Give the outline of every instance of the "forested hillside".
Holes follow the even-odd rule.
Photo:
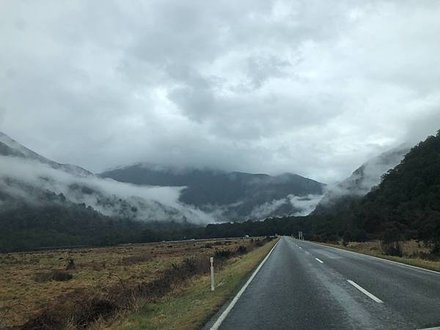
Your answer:
[[[346,179],[334,186],[328,187],[323,197],[313,212],[313,214],[318,215],[335,214],[345,210],[354,202],[361,199],[365,195],[370,192],[372,188],[380,184],[383,175],[396,166],[402,161],[405,155],[410,151],[410,146],[403,144],[398,147],[387,151],[367,161],[358,168]]]
[[[353,202],[345,208],[331,215],[309,217],[310,234],[319,239],[331,239],[342,237],[347,240],[364,240],[368,238],[380,238],[386,240],[417,239],[422,240],[432,245],[434,252],[440,253],[440,132],[435,136],[431,136],[413,148],[404,158],[400,164],[386,173],[381,183],[363,198]]]
[[[436,136],[431,136],[414,148],[410,152],[399,165],[387,173],[379,187],[366,196],[359,205],[357,210],[359,217],[359,226],[364,228],[368,233],[383,234],[388,230],[397,233],[403,238],[418,238],[438,244],[440,240],[440,130]]]
[[[134,243],[167,240],[177,240],[201,236],[200,232],[204,228],[187,222],[156,222],[144,222],[121,218],[114,218],[103,215],[84,204],[76,204],[68,202],[61,196],[53,195],[46,197],[51,199],[51,203],[46,203],[39,205],[33,205],[24,203],[0,212],[0,252],[18,251],[47,248],[74,246],[105,246],[126,243]]]
[[[325,185],[319,182],[295,174],[287,173],[275,176],[237,172],[228,172],[210,169],[167,167],[146,163],[142,163],[101,173],[102,177],[111,178],[118,181],[140,185],[173,186],[184,187],[179,197],[179,201],[186,205],[190,205],[214,216],[217,221],[243,220],[250,219],[262,219],[272,216],[307,214],[311,212],[323,193]]]
[[[383,177],[382,182],[364,197],[356,200],[346,199],[346,204],[343,208],[339,204],[345,201],[341,200],[335,209],[325,214],[313,214],[306,217],[289,217],[268,219],[263,222],[254,223],[248,222],[241,224],[223,224],[215,226],[208,226],[207,234],[215,236],[229,235],[233,236],[247,234],[254,235],[268,235],[273,234],[296,235],[298,231],[303,231],[307,239],[322,241],[335,241],[341,239],[345,241],[362,241],[372,239],[379,239],[386,243],[390,243],[408,239],[414,239],[423,241],[430,246],[434,254],[440,254],[440,132],[435,136],[431,136],[413,148],[396,167],[388,171]]]

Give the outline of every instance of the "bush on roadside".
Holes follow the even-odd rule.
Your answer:
[[[380,246],[382,251],[385,255],[396,256],[402,257],[403,251],[401,241],[401,233],[398,227],[394,224],[390,224],[385,230],[381,236]]]
[[[150,260],[153,257],[149,254],[146,254],[142,255],[135,255],[124,257],[121,260],[119,264],[125,266],[142,263]]]
[[[48,272],[40,272],[35,274],[34,276],[34,280],[39,283],[42,283],[52,281],[67,281],[73,278],[73,275],[66,271],[60,270],[52,270]]]
[[[258,247],[260,247],[264,245],[264,242],[260,240],[255,240],[255,245]]]
[[[232,255],[232,251],[228,250],[218,250],[217,252],[216,250],[214,257],[220,259],[226,259],[231,257]]]
[[[380,244],[382,252],[386,255],[402,257],[403,255],[402,245],[400,241],[395,241],[389,242],[381,241]]]
[[[237,254],[243,254],[247,253],[247,247],[242,245],[240,245],[237,249]]]

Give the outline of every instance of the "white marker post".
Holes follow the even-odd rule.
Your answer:
[[[210,262],[211,278],[211,291],[214,291],[215,290],[215,286],[214,271],[214,258],[212,257],[210,257]]]

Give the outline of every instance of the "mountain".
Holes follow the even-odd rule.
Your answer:
[[[440,255],[440,130],[436,136],[431,136],[414,147],[405,155],[400,163],[383,175],[380,183],[374,187],[364,196],[359,196],[347,201],[343,207],[334,207],[321,213],[315,212],[308,217],[299,221],[293,220],[294,227],[290,228],[304,231],[306,236],[315,240],[336,241],[342,238],[345,241],[360,241],[370,239],[380,239],[389,254],[400,255],[401,251],[397,242],[401,240],[414,239],[425,242],[426,246],[431,247],[431,254]]]
[[[13,208],[17,205],[27,204],[37,206],[53,204],[54,200],[53,195],[58,196],[56,203],[70,203],[84,205],[105,216],[147,221],[181,221],[204,222],[211,220],[210,218],[198,210],[182,206],[178,201],[181,188],[173,187],[137,187],[129,184],[125,184],[109,179],[103,179],[80,167],[73,165],[57,163],[44,157],[25,147],[4,134],[0,132],[0,204],[3,211],[7,208]]]
[[[49,166],[54,169],[58,169],[74,175],[81,176],[89,176],[94,174],[78,166],[67,164],[61,164],[50,160],[44,157],[25,147],[9,137],[5,133],[0,132],[0,155],[7,156],[17,157],[29,160],[33,160],[38,162]]]
[[[141,163],[104,172],[100,174],[101,177],[110,178],[119,181],[143,186],[147,185],[166,186],[178,186],[183,187],[179,200],[186,205],[190,205],[213,215],[217,220],[243,220],[249,218],[263,218],[269,216],[276,216],[309,213],[323,193],[325,185],[316,181],[293,174],[288,173],[276,176],[272,176],[264,174],[253,174],[238,172],[227,172],[209,169],[181,168],[168,167],[145,163]]]
[[[334,186],[329,187],[313,212],[313,214],[317,214],[321,215],[328,214],[334,214],[349,207],[352,202],[359,199],[367,194],[374,187],[380,184],[383,175],[400,163],[406,154],[410,151],[410,147],[406,145],[402,145],[367,161],[354,171],[351,176]]]
[[[105,245],[129,242],[141,242],[162,239],[180,239],[185,237],[188,228],[194,228],[194,224],[212,222],[213,218],[199,210],[178,202],[181,187],[139,187],[134,185],[101,178],[78,166],[58,163],[48,159],[27,148],[0,132],[0,251],[26,250],[48,246],[87,245]]]
[[[404,238],[414,238],[423,240],[432,245],[433,251],[440,256],[440,130],[436,136],[431,136],[413,148],[405,157],[401,163],[387,173],[378,187],[364,197],[354,211],[359,215],[357,225],[369,233],[380,234],[386,237],[392,233],[396,240]]]

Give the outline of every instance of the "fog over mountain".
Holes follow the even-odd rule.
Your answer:
[[[39,206],[51,203],[54,197],[58,202],[65,200],[75,204],[83,204],[106,216],[146,221],[186,221],[194,223],[252,219],[262,219],[269,216],[308,214],[321,196],[324,184],[292,174],[285,174],[273,177],[264,174],[228,173],[217,170],[165,167],[143,164],[111,171],[98,176],[78,166],[62,164],[52,161],[30,150],[4,134],[0,132],[0,204],[3,210],[12,209],[21,203]]]
[[[383,153],[367,161],[354,171],[351,176],[339,183],[334,185],[328,186],[324,195],[316,207],[314,214],[320,214],[333,213],[342,208],[350,207],[350,201],[366,195],[374,187],[380,184],[383,175],[396,166],[402,161],[404,157],[411,149],[410,145],[405,144]]]
[[[62,196],[61,199],[77,204],[85,204],[104,215],[146,221],[190,221],[196,223],[203,223],[215,221],[212,217],[207,214],[178,201],[181,188],[177,187],[141,187],[112,180],[99,178],[90,172],[74,165],[59,164],[41,156],[21,145],[4,134],[0,134],[0,204],[4,210],[13,208],[23,203],[39,206],[51,203],[52,194]]]
[[[214,214],[217,219],[225,221],[231,220],[260,219],[270,216],[297,215],[304,215],[310,213],[323,193],[324,185],[316,181],[293,174],[287,173],[276,176],[238,172],[228,172],[210,169],[200,169],[188,167],[168,167],[145,163],[141,163],[108,171],[100,175],[104,177],[109,177],[119,181],[142,185],[175,186],[180,186],[184,187],[180,196],[179,200],[186,205],[191,205],[211,214]]]

